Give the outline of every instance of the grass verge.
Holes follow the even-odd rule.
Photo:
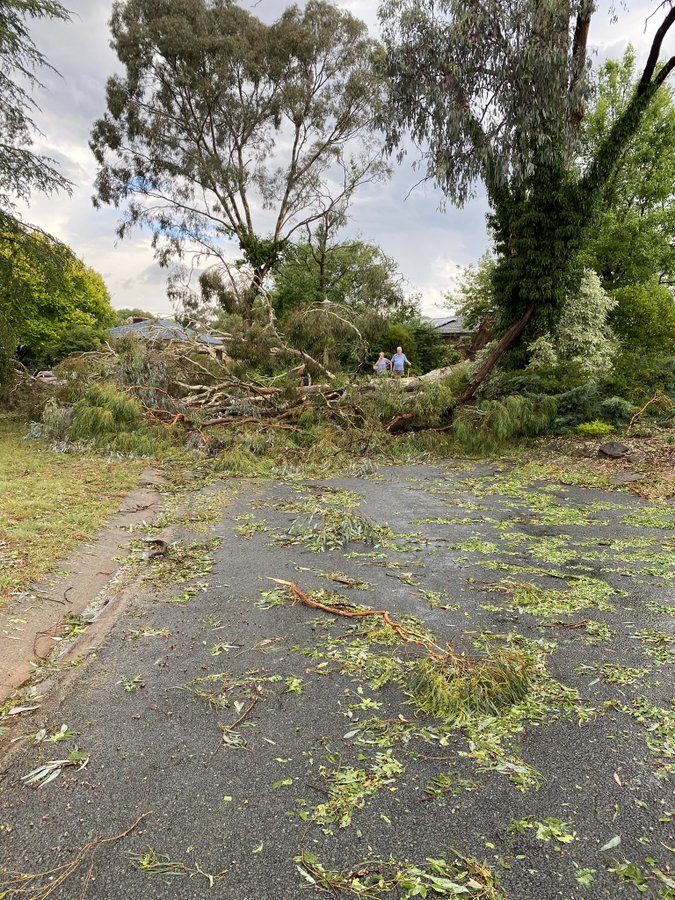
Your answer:
[[[89,540],[119,506],[122,499],[136,484],[147,461],[137,460],[110,461],[98,455],[75,452],[66,454],[47,451],[40,442],[24,440],[25,426],[9,417],[0,416],[0,607],[6,604],[13,593],[26,590],[31,583],[51,571],[56,563],[83,541]]]

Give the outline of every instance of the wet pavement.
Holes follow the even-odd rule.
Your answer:
[[[674,506],[647,503],[630,495],[544,481],[502,465],[382,468],[374,477],[285,482],[231,480],[196,492],[176,522],[168,555],[130,565],[125,589],[133,595],[97,650],[88,654],[86,629],[69,658],[83,662],[54,674],[25,697],[39,709],[21,718],[22,739],[8,747],[0,788],[0,897],[15,873],[47,875],[13,882],[6,897],[109,898],[230,898],[234,900],[292,900],[318,893],[322,876],[349,896],[378,871],[384,883],[361,896],[381,897],[405,896],[405,877],[429,888],[428,896],[499,897],[526,900],[638,896],[667,897],[675,861],[675,709],[673,705],[675,557]],[[319,601],[386,610],[405,626],[473,660],[504,651],[526,657],[533,676],[527,698],[494,716],[473,712],[461,723],[422,712],[413,701],[410,674],[425,650],[392,634],[379,620],[346,618],[292,603],[288,589],[270,579],[292,582]],[[89,757],[84,769],[71,764],[41,788],[21,778],[51,760],[63,759],[76,747]],[[447,862],[447,884],[431,891],[429,858]],[[120,835],[147,814],[123,839],[86,847],[88,841]],[[64,723],[72,736],[52,742]],[[65,871],[67,876],[52,894],[45,893]]]

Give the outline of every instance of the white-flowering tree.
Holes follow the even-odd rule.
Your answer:
[[[605,375],[612,367],[612,361],[617,349],[617,341],[608,323],[608,318],[617,301],[604,290],[597,274],[593,270],[585,269],[578,290],[569,296],[563,304],[559,320],[553,332],[540,337],[529,346],[531,357],[529,368],[536,369],[562,362],[572,362],[585,373],[590,381],[596,376]]]

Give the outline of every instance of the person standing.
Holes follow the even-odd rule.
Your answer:
[[[400,378],[404,376],[405,370],[405,365],[410,366],[411,362],[404,353],[402,347],[398,346],[390,361],[390,369],[394,376],[395,377]]]
[[[384,352],[381,351],[377,360],[373,367],[378,375],[385,375],[387,371],[390,367],[390,360],[386,358]]]

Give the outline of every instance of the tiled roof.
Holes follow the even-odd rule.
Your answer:
[[[215,346],[223,346],[223,341],[219,338],[204,334],[197,335],[193,330],[182,326],[172,320],[160,319],[147,319],[139,322],[117,326],[109,330],[110,336],[114,338],[122,337],[131,334],[150,340],[181,341],[187,341],[192,339]]]
[[[442,317],[427,317],[426,320],[432,324],[444,335],[455,335],[472,334],[477,330],[473,327],[469,327],[465,325],[463,316],[457,315],[447,315]]]

